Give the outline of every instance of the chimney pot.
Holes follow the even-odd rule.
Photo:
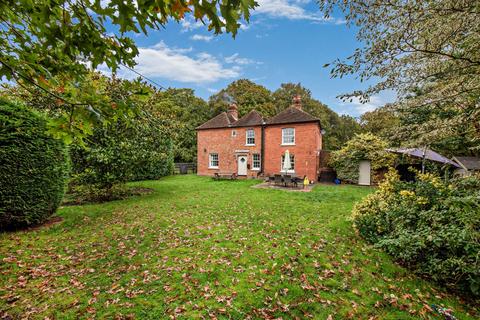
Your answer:
[[[238,120],[238,108],[236,104],[237,103],[231,103],[229,107],[227,113],[227,114],[231,116],[236,120]]]
[[[294,107],[300,110],[302,110],[301,96],[299,95],[295,95],[292,100],[293,104]]]

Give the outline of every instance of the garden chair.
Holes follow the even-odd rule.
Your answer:
[[[274,184],[277,185],[282,185],[283,181],[282,176],[280,175],[274,175]]]
[[[285,187],[288,187],[291,183],[293,186],[293,183],[291,175],[285,175],[283,178],[284,183]]]

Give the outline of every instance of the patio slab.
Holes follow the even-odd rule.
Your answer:
[[[272,189],[288,191],[293,192],[309,192],[314,188],[316,184],[312,184],[308,185],[304,190],[303,187],[303,183],[301,186],[300,183],[298,188],[292,187],[286,187],[273,184],[273,183],[264,182],[259,184],[252,186],[252,188],[268,189]]]

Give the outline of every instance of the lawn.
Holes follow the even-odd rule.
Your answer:
[[[391,261],[389,257],[368,245],[354,233],[349,216],[353,205],[373,189],[353,186],[318,186],[310,193],[250,188],[258,181],[214,181],[208,178],[193,176],[172,176],[161,180],[135,183],[155,190],[150,194],[105,204],[63,207],[58,213],[63,222],[35,230],[0,235],[0,298],[0,316],[60,319],[95,318],[139,319],[182,318],[222,318],[243,319],[247,318],[380,319],[442,319],[429,309],[432,304],[452,308],[457,319],[474,319],[480,316],[472,302],[468,305],[456,296],[446,293],[429,282],[419,279]]]

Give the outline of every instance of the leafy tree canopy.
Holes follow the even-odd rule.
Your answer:
[[[195,128],[213,117],[215,113],[203,99],[196,97],[192,89],[168,89],[164,91],[156,92],[150,99],[150,105],[149,109],[155,114],[159,114],[164,118],[168,119],[169,123],[175,128],[171,132],[171,136],[173,143],[174,158],[176,162],[192,162],[196,161],[196,133]]]
[[[362,80],[380,80],[366,90],[345,94],[344,98],[359,96],[364,100],[371,95],[386,89],[396,90],[398,97],[396,106],[410,120],[418,116],[416,108],[431,109],[427,112],[422,112],[422,119],[404,130],[416,133],[416,137],[405,140],[408,145],[428,144],[440,137],[451,137],[451,132],[461,128],[462,134],[471,138],[462,142],[474,145],[473,150],[480,150],[480,8],[478,1],[470,0],[463,1],[441,0],[432,1],[372,0],[354,0],[350,1],[326,0],[321,2],[321,9],[328,15],[338,8],[344,12],[348,23],[359,28],[357,37],[364,45],[345,60],[335,60],[331,75],[339,77],[355,74]]]
[[[360,116],[360,124],[364,132],[369,132],[375,135],[386,138],[395,130],[400,123],[400,120],[398,116],[390,105],[385,105],[387,106],[380,107],[374,110],[365,113]]]
[[[65,82],[65,86],[61,85],[55,86],[56,90],[62,91],[63,95],[71,99],[82,99],[87,104],[77,105],[67,104],[51,95],[44,95],[40,88],[26,88],[22,86],[5,86],[0,95],[10,99],[16,99],[24,102],[32,108],[49,112],[48,130],[57,138],[63,138],[68,144],[75,140],[81,141],[93,132],[94,126],[115,122],[120,118],[127,120],[140,112],[149,95],[156,90],[146,85],[139,80],[128,81],[116,78],[110,79],[98,73],[91,72],[76,82]]]
[[[21,85],[28,87],[33,86],[42,91],[56,96],[58,104],[65,104],[81,111],[74,111],[74,118],[80,119],[84,126],[74,127],[67,121],[64,130],[75,128],[72,135],[88,133],[92,117],[99,117],[105,121],[110,120],[111,106],[91,99],[101,100],[101,95],[90,89],[85,95],[83,89],[74,91],[68,89],[82,83],[82,79],[89,75],[90,70],[104,64],[114,72],[122,65],[130,68],[134,66],[138,50],[134,42],[128,35],[139,33],[147,34],[148,30],[162,28],[170,20],[179,21],[189,16],[203,23],[216,34],[226,31],[235,35],[240,25],[238,21],[242,19],[249,20],[249,12],[257,4],[252,0],[216,0],[208,1],[192,0],[152,1],[111,0],[107,2],[96,0],[8,0],[0,2],[0,11],[2,15],[0,22],[0,77],[15,81]],[[106,32],[106,24],[116,27],[115,32]],[[94,104],[96,109],[92,110]]]
[[[271,91],[266,88],[247,79],[240,79],[229,84],[226,88],[211,96],[209,100],[209,103],[212,109],[217,113],[227,110],[230,103],[235,102],[238,106],[239,115],[240,117],[246,114],[252,110],[256,110],[266,117],[272,116],[276,114],[276,106],[274,105]]]

